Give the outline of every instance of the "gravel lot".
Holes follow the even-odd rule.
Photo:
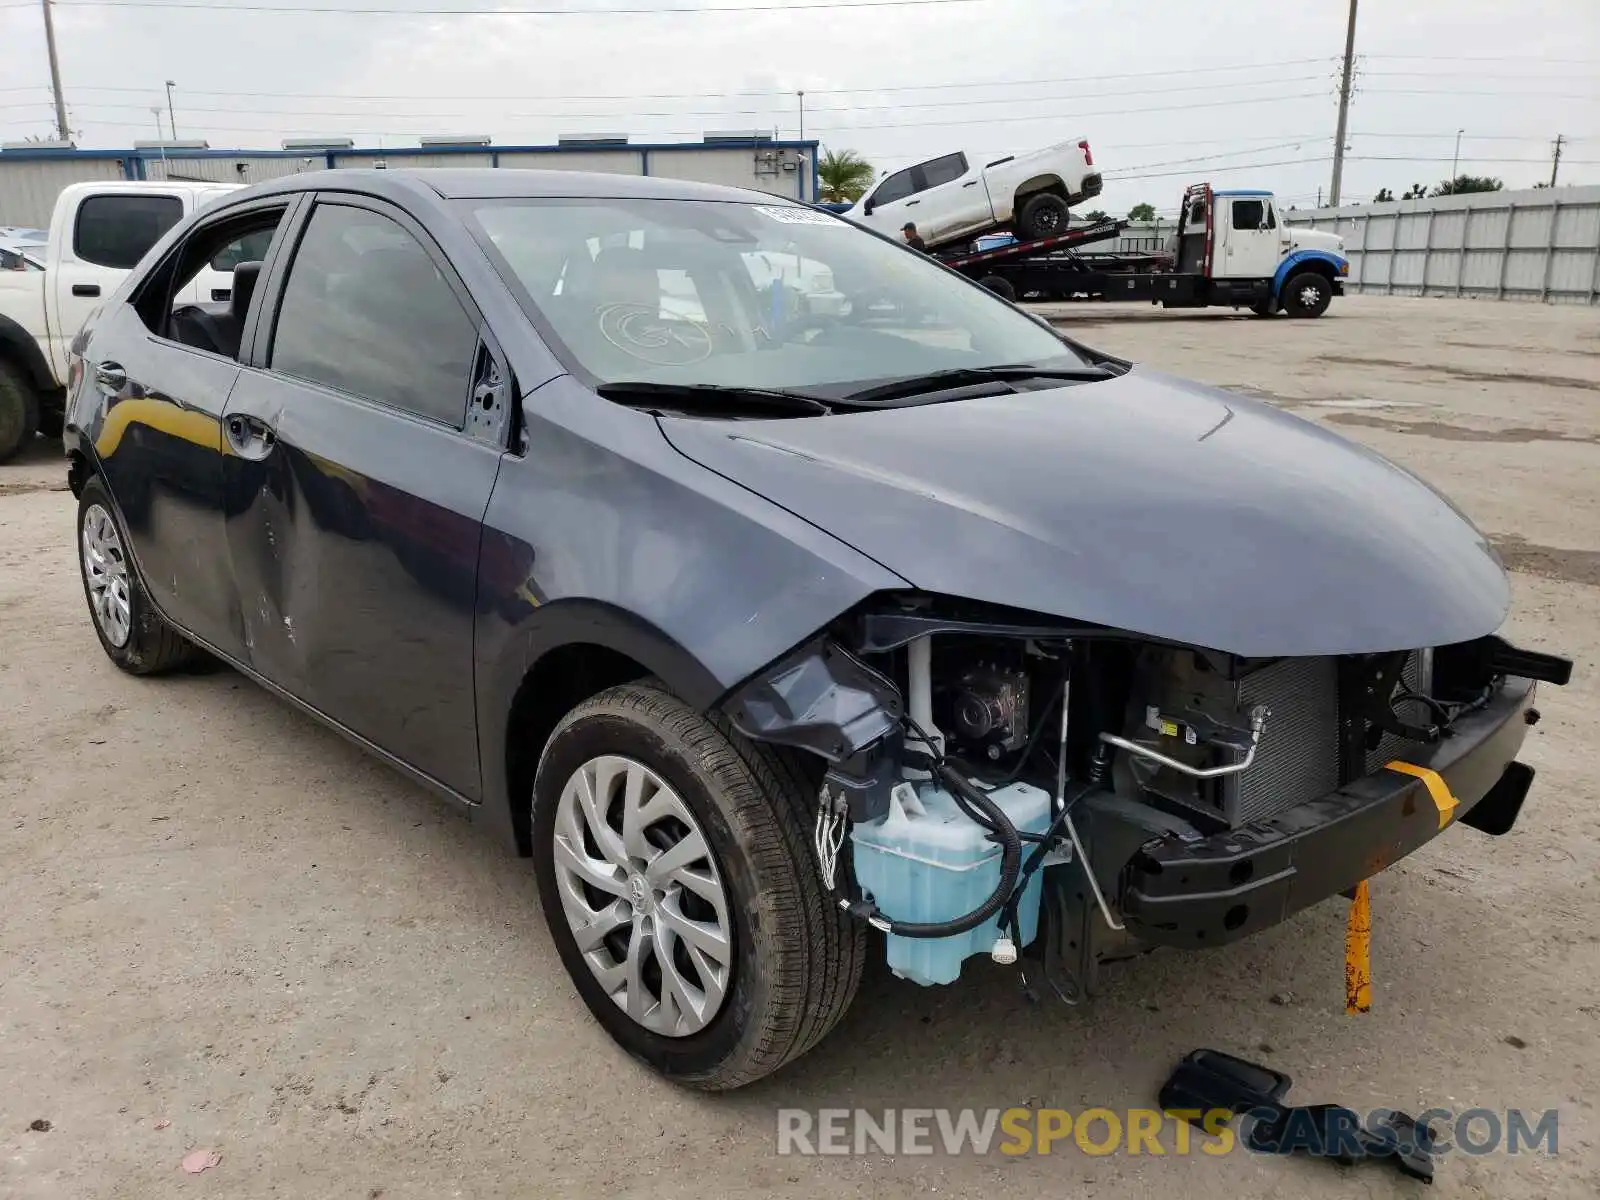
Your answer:
[[[1521,825],[1498,841],[1459,827],[1374,882],[1374,1012],[1359,1019],[1342,1013],[1342,904],[1326,904],[1246,943],[1196,956],[1155,955],[1108,971],[1106,992],[1087,1008],[1029,1007],[1006,970],[975,962],[955,989],[923,990],[873,971],[843,1026],[811,1056],[754,1089],[715,1099],[665,1086],[611,1047],[568,985],[538,915],[530,873],[436,801],[228,670],[144,682],[119,675],[95,645],[73,560],[73,504],[55,446],[0,469],[0,773],[7,809],[0,827],[0,1195],[17,1196],[419,1197],[525,1195],[896,1197],[918,1194],[1247,1197],[1423,1194],[1389,1170],[1248,1157],[1104,1156],[790,1158],[774,1153],[779,1106],[1146,1106],[1176,1057],[1205,1044],[1264,1058],[1295,1076],[1295,1098],[1371,1106],[1560,1109],[1560,1155],[1449,1157],[1433,1189],[1439,1197],[1600,1195],[1594,1080],[1600,1079],[1600,795],[1591,732],[1600,697],[1600,315],[1592,308],[1348,297],[1314,323],[1095,305],[1053,310],[1086,341],[1156,366],[1271,398],[1377,448],[1441,486],[1495,539],[1515,576],[1514,635],[1577,660],[1573,686],[1547,690],[1524,756],[1540,773]],[[221,1163],[199,1176],[180,1173],[179,1160],[196,1148],[221,1150]]]

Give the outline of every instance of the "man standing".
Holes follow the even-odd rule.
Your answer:
[[[927,248],[925,243],[918,233],[916,225],[908,221],[903,227],[902,232],[906,243],[913,249],[923,253],[927,253]]]

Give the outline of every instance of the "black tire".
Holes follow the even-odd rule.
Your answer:
[[[51,404],[47,404],[40,407],[37,425],[38,433],[47,438],[58,441],[62,439],[64,432],[64,410]]]
[[[1321,316],[1329,307],[1332,297],[1332,284],[1326,276],[1318,272],[1304,271],[1290,278],[1281,292],[1283,306],[1290,316],[1300,318],[1313,318]]]
[[[729,1090],[761,1079],[812,1048],[833,1028],[855,995],[864,962],[865,930],[841,911],[822,887],[811,839],[818,781],[805,779],[798,759],[746,740],[718,714],[703,714],[651,683],[614,686],[579,705],[559,723],[541,758],[533,791],[533,865],[547,925],[568,973],[591,1012],[621,1047],[675,1083],[707,1091]],[[677,792],[701,828],[725,892],[733,948],[725,999],[707,1025],[683,1037],[657,1033],[636,1022],[611,998],[581,954],[563,907],[555,862],[558,807],[567,782],[592,758],[613,754],[641,763]]]
[[[980,280],[980,285],[1005,300],[1015,302],[1017,298],[1017,293],[1015,287],[1010,281],[999,275],[990,275]]]
[[[1256,303],[1250,306],[1250,310],[1252,314],[1258,317],[1266,318],[1274,316],[1277,310],[1272,301],[1268,299]]]
[[[77,552],[86,603],[89,607],[91,623],[106,654],[119,668],[133,675],[152,675],[173,671],[194,663],[202,652],[186,639],[157,612],[149,600],[131,556],[125,552],[130,540],[100,476],[92,476],[85,484],[79,499],[77,526]],[[104,513],[114,527],[126,576],[129,630],[125,641],[119,646],[108,634],[96,614],[84,549],[85,518],[96,512]]]
[[[1034,195],[1023,205],[1017,221],[1019,235],[1025,242],[1053,236],[1067,232],[1069,219],[1069,206],[1066,199],[1054,193],[1045,192]]]
[[[38,397],[32,384],[14,364],[0,359],[0,463],[4,463],[31,444],[39,423],[39,408]]]

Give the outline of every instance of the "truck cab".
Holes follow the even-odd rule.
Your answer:
[[[1264,315],[1283,309],[1297,315],[1320,315],[1333,295],[1340,293],[1348,268],[1341,237],[1285,224],[1271,192],[1258,189],[1215,190],[1202,183],[1187,190],[1175,240],[1175,271],[1207,282],[1211,286],[1198,289],[1215,303],[1233,298]],[[1297,280],[1302,288],[1296,293],[1290,285]]]

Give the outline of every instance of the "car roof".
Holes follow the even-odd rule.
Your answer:
[[[483,168],[338,169],[300,173],[257,185],[253,193],[284,190],[347,189],[382,194],[398,187],[431,192],[446,199],[587,198],[633,198],[781,204],[796,203],[783,197],[732,187],[656,177],[610,173],[487,167]]]

